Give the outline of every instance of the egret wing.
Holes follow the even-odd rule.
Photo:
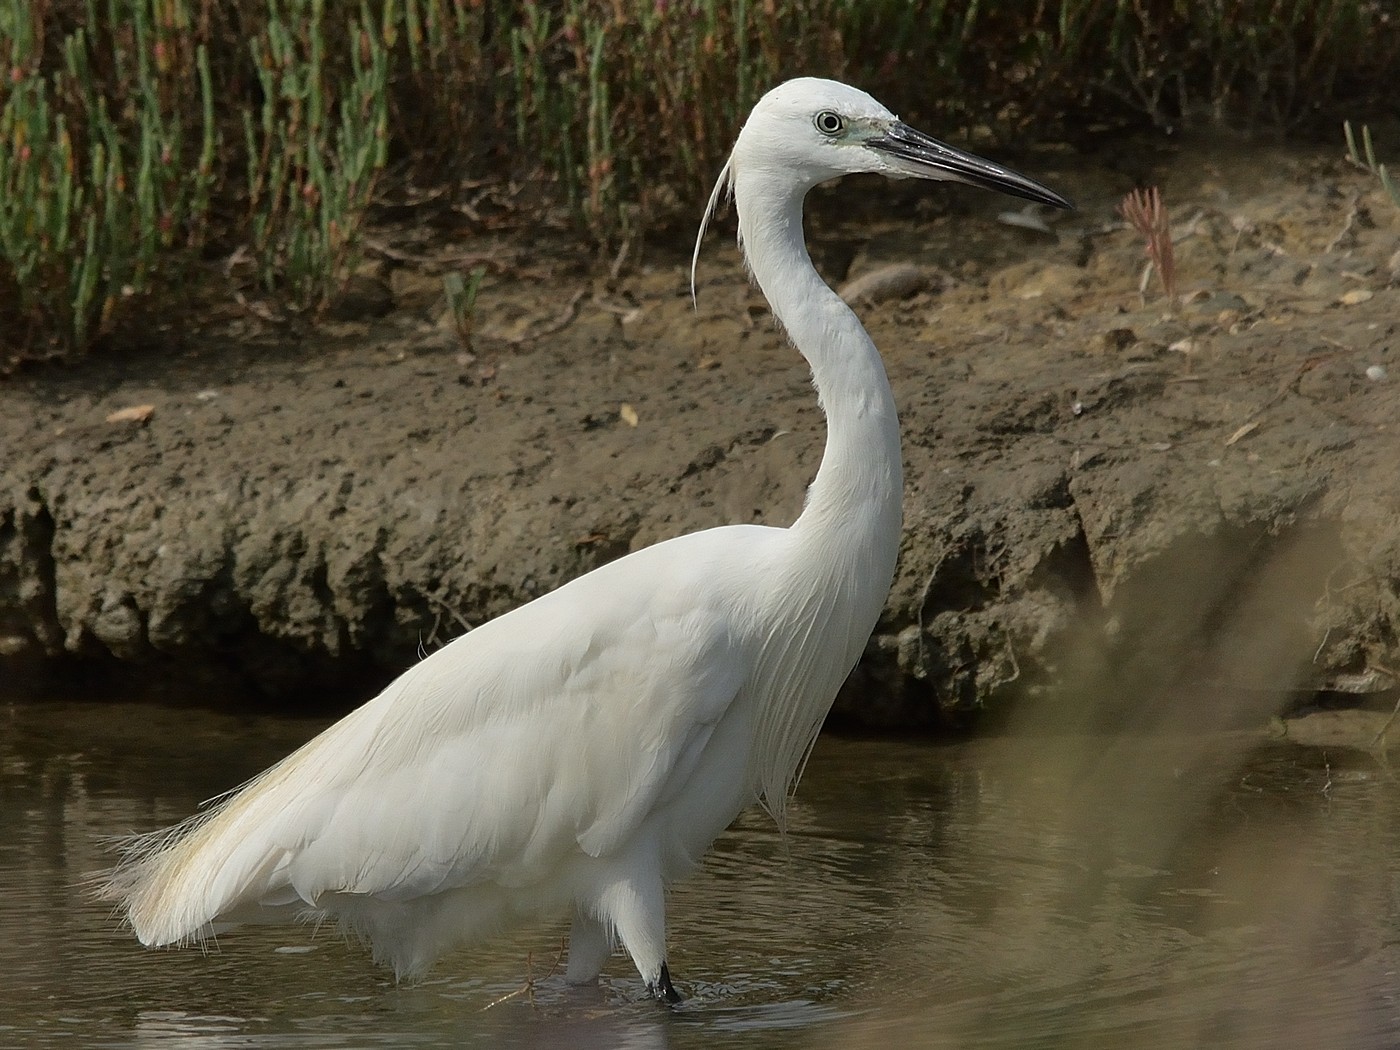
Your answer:
[[[747,677],[747,658],[731,600],[733,579],[745,571],[726,552],[755,550],[772,530],[745,525],[681,537],[616,561],[471,632],[411,668],[380,694],[211,810],[184,825],[137,841],[108,879],[103,895],[124,902],[136,932],[149,945],[196,938],[216,917],[255,906],[315,905],[326,894],[359,894],[401,900],[483,882],[520,886],[545,877],[566,854],[603,855],[623,843],[690,768]]]
[[[596,857],[617,848],[651,811],[675,772],[689,769],[743,682],[725,618],[691,608],[679,616],[651,610],[641,615],[582,618],[571,615],[589,605],[585,597],[575,609],[570,601],[527,607],[496,623],[515,627],[513,635],[550,638],[545,658],[537,646],[490,644],[488,654],[442,652],[454,660],[428,661],[404,681],[373,733],[378,748],[360,775],[323,796],[330,805],[305,843],[288,852],[287,878],[301,899],[312,902],[327,890],[405,899],[485,880],[514,886],[541,879],[561,857],[579,850]]]

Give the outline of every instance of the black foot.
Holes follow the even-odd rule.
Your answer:
[[[658,980],[648,984],[648,992],[657,999],[671,1005],[677,1004],[682,1001],[681,995],[677,992],[672,983],[667,965],[663,962]]]

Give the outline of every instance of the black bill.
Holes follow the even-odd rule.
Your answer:
[[[993,162],[945,144],[901,122],[895,122],[880,136],[867,140],[863,145],[882,153],[898,162],[897,166],[913,177],[958,181],[1059,208],[1068,209],[1073,205],[1065,198],[1037,182]]]

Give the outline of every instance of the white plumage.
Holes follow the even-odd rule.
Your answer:
[[[418,974],[444,952],[530,916],[557,914],[573,917],[567,977],[580,982],[595,979],[619,939],[654,995],[676,1000],[665,958],[664,889],[690,870],[743,806],[762,800],[778,819],[828,708],[872,632],[892,580],[901,529],[901,460],[894,402],[877,352],[858,320],[812,269],[802,238],[802,202],[809,188],[838,175],[860,171],[976,183],[1061,207],[1063,199],[1026,178],[914,132],[863,92],[831,81],[801,79],[769,91],[749,117],[707,209],[707,223],[723,188],[733,189],[746,261],[785,329],[808,361],[829,424],[825,455],[800,518],[787,530],[740,524],[675,538],[610,563],[461,637],[408,670],[379,695],[229,797],[182,825],[133,840],[117,867],[103,875],[99,895],[119,904],[143,944],[169,945],[201,940],[217,924],[285,918],[330,919],[362,937],[400,976]]]

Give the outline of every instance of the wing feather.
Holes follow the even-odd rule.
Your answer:
[[[736,629],[736,613],[727,598],[725,548],[752,551],[755,537],[724,534],[774,531],[750,526],[713,530],[646,548],[472,631],[408,670],[379,695],[206,813],[175,829],[136,840],[100,892],[124,903],[140,938],[150,945],[189,940],[220,916],[252,906],[317,905],[326,895],[355,894],[400,901],[487,881],[516,886],[543,879],[566,853],[603,856],[623,843],[697,761],[717,723],[744,685],[752,656]]]

